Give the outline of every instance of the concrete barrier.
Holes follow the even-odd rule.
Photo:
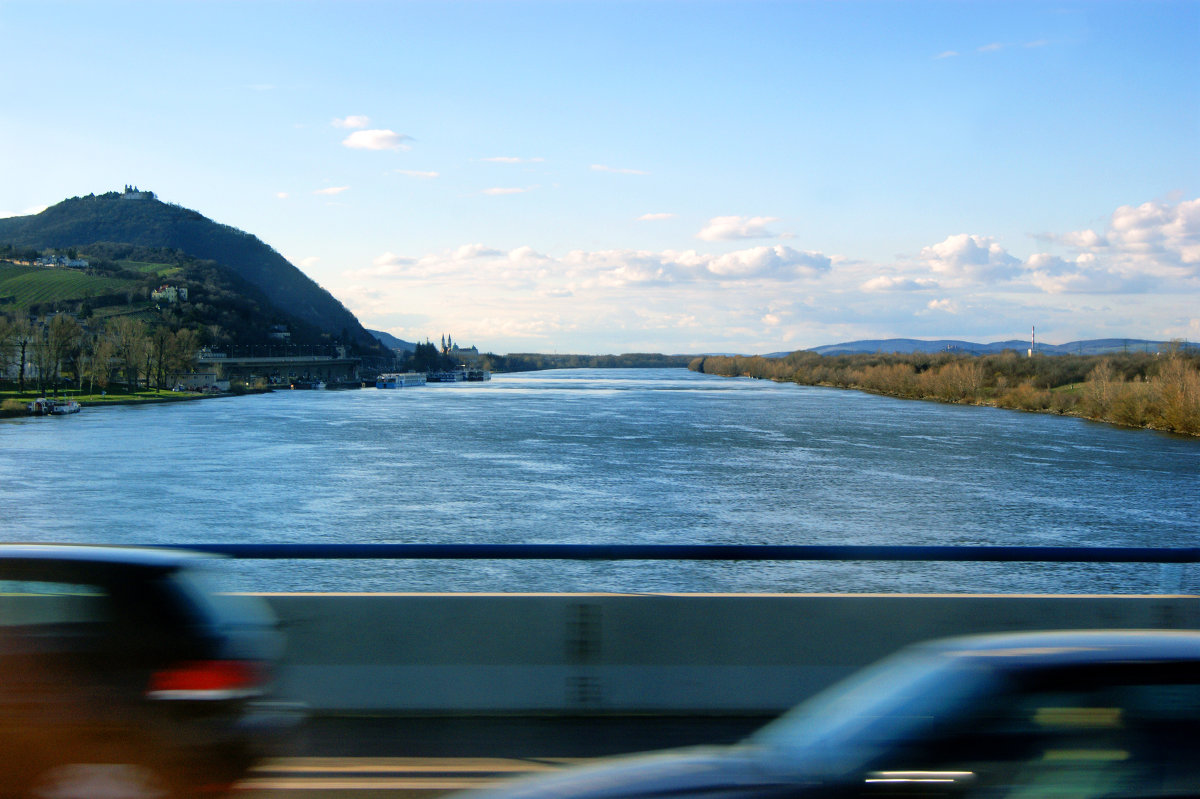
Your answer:
[[[313,711],[441,714],[550,713],[773,714],[783,710],[847,674],[910,643],[948,635],[1040,629],[1133,628],[1187,629],[1200,627],[1200,596],[861,595],[365,594],[265,594],[287,627],[290,647],[281,674],[282,691],[309,704]]]

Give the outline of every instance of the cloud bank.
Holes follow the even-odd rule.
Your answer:
[[[1019,254],[994,237],[977,232],[955,232],[892,261],[879,263],[782,244],[746,246],[745,239],[768,236],[776,217],[715,217],[701,229],[710,249],[578,249],[555,255],[527,246],[500,248],[477,242],[423,255],[380,254],[372,263],[345,275],[356,284],[352,310],[377,313],[387,296],[397,305],[429,308],[435,329],[452,329],[503,352],[502,345],[481,340],[489,336],[508,337],[512,346],[549,347],[577,339],[576,350],[751,351],[761,341],[762,352],[856,338],[963,335],[1005,338],[1019,333],[1036,320],[1040,330],[1092,320],[1093,327],[1074,336],[1131,335],[1133,325],[1149,326],[1146,336],[1185,336],[1200,326],[1200,199],[1176,203],[1153,202],[1119,207],[1101,227],[1038,236],[1040,251]],[[649,213],[644,219],[669,218]]]

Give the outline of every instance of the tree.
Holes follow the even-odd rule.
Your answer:
[[[74,364],[83,345],[83,331],[78,321],[70,314],[58,314],[51,318],[46,327],[45,345],[50,363],[54,391],[58,390],[61,374],[62,365],[66,362]]]
[[[154,385],[159,389],[163,388],[171,347],[174,341],[174,337],[171,331],[163,326],[158,326],[150,333],[149,340],[148,356],[153,362]],[[148,384],[150,376],[148,371],[147,378]]]
[[[199,334],[193,329],[180,329],[174,333],[169,351],[168,368],[172,373],[189,373],[194,371],[199,349]]]
[[[93,338],[89,359],[89,373],[93,386],[98,385],[102,391],[107,389],[110,382],[113,360],[116,355],[116,348],[112,338],[103,335]]]
[[[136,391],[138,384],[138,367],[147,348],[147,339],[144,323],[126,316],[114,318],[109,324],[108,332],[114,347],[114,353],[123,366],[127,391]]]
[[[33,327],[26,316],[20,316],[13,321],[9,335],[11,352],[19,367],[18,374],[18,391],[22,393],[25,391],[25,383],[26,367],[34,335]]]
[[[15,321],[7,316],[0,314],[0,378],[6,377],[15,350],[14,341]]]

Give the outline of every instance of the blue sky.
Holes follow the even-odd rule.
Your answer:
[[[1190,2],[556,2],[357,2],[353,0],[152,2],[0,0],[5,63],[0,89],[0,214],[30,213],[69,196],[119,189],[129,182],[259,236],[341,300],[367,325],[413,341],[443,334],[497,352],[772,352],[860,338],[910,337],[991,340],[1025,337],[1033,324],[1047,342],[1114,336],[1200,339],[1200,3]]]

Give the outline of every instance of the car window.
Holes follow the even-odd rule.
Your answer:
[[[69,624],[108,621],[111,617],[111,598],[103,587],[92,584],[35,580],[0,579],[0,626],[15,626]]]
[[[868,780],[898,779],[905,774],[966,774],[974,787],[965,795],[990,799],[1033,799],[1068,796],[1075,799],[1160,793],[1195,788],[1200,782],[1200,770],[1191,746],[1200,736],[1200,677],[1170,664],[1123,664],[1093,668],[1078,668],[1045,675],[1000,694],[941,735],[921,741],[900,742],[867,776]]]
[[[897,742],[922,738],[923,731],[942,722],[947,717],[957,717],[979,697],[995,690],[996,675],[982,664],[938,653],[901,653],[864,670],[802,704],[756,734],[747,743],[764,748],[766,759],[773,769],[785,773],[815,772],[830,775],[845,773],[865,765]]]

